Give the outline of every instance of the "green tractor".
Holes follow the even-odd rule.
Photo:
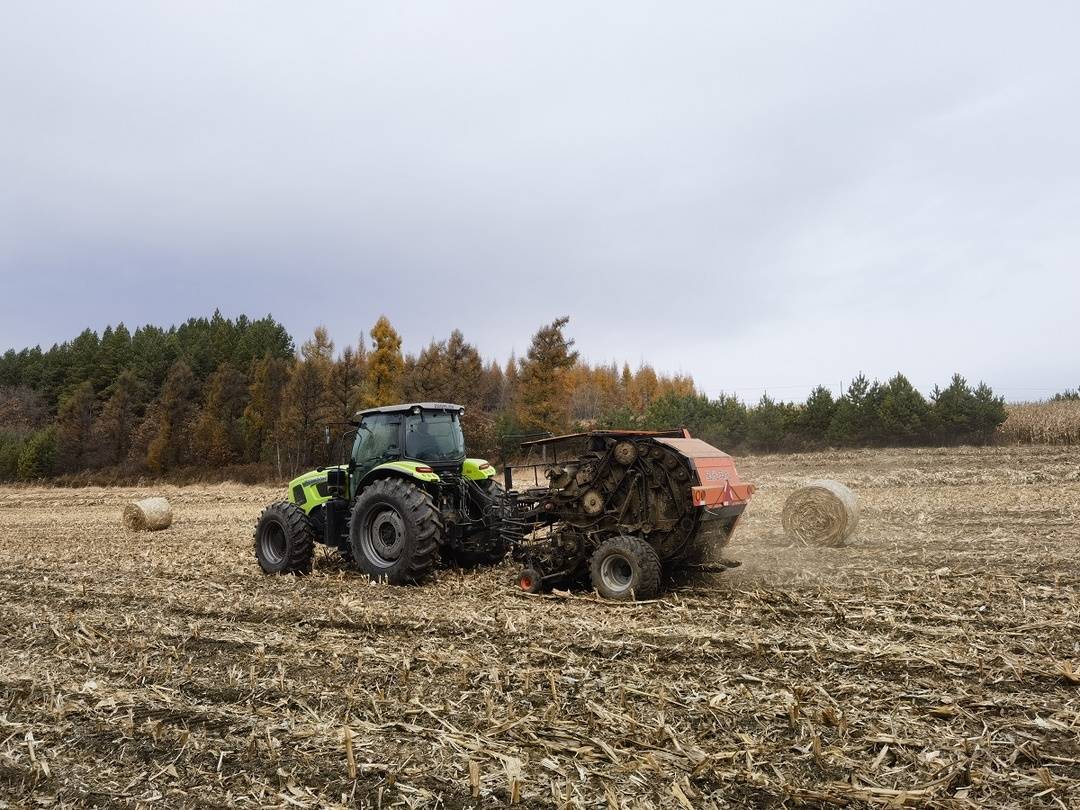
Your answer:
[[[503,491],[495,479],[495,470],[483,459],[467,458],[460,421],[464,408],[454,404],[423,402],[372,408],[359,412],[341,446],[352,436],[352,450],[346,462],[301,475],[290,482],[288,500],[271,504],[261,515],[254,534],[256,559],[265,573],[306,573],[311,570],[315,542],[336,548],[347,563],[374,578],[398,585],[422,580],[441,561],[468,567],[496,563],[505,556],[506,546],[495,526]]]

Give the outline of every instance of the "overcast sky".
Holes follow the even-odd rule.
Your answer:
[[[860,370],[883,378],[901,369],[925,390],[958,370],[1020,400],[1080,385],[1080,3],[635,3],[543,3],[10,2],[0,10],[0,349],[68,339],[87,326],[166,324],[209,313],[275,315],[300,340],[323,322],[339,345],[354,341],[384,312],[414,351],[458,326],[489,357],[523,352],[535,327],[565,313],[583,356],[691,373],[704,391],[801,398],[814,382],[838,384]]]

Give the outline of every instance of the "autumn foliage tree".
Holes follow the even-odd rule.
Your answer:
[[[380,316],[370,333],[372,348],[368,362],[365,387],[362,400],[364,407],[373,407],[379,405],[393,404],[401,399],[405,364],[401,349],[402,340],[385,316]]]
[[[569,429],[569,371],[577,360],[578,353],[572,349],[574,341],[566,337],[563,331],[569,321],[569,317],[561,317],[535,332],[525,360],[521,363],[516,404],[518,422],[525,430],[559,433]]]
[[[171,368],[165,380],[161,394],[148,413],[146,421],[146,428],[148,441],[145,455],[147,467],[156,472],[161,472],[191,463],[191,431],[197,407],[197,385],[193,370],[182,360],[177,360]]]
[[[252,361],[247,403],[243,413],[243,423],[245,458],[248,462],[273,461],[280,469],[280,433],[276,430],[281,411],[281,403],[285,387],[290,375],[290,366],[286,360],[266,354],[262,359]]]
[[[127,458],[137,417],[137,413],[140,403],[140,385],[135,373],[131,368],[123,368],[109,386],[107,398],[103,404],[97,423],[95,442],[96,455],[99,466],[112,466],[122,463]]]
[[[222,364],[210,377],[207,384],[206,400],[193,427],[192,445],[197,456],[215,466],[224,466],[241,462],[244,452],[244,428],[243,419],[248,397],[248,383],[245,375],[237,369],[227,364]]]
[[[331,365],[329,383],[329,395],[332,402],[334,417],[337,421],[344,423],[352,419],[361,405],[363,398],[367,359],[366,350],[362,342],[358,351],[349,346],[344,348],[339,359]]]
[[[78,470],[91,466],[91,460],[96,404],[96,398],[93,385],[88,379],[77,385],[72,392],[62,400],[57,417],[56,427],[57,463],[61,469]]]
[[[324,455],[324,425],[332,416],[333,401],[330,392],[330,381],[333,362],[333,346],[324,327],[318,327],[311,339],[303,344],[300,357],[293,367],[282,398],[280,432],[287,437],[287,459],[291,468],[296,469],[309,466]]]

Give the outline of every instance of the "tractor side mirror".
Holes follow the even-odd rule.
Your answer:
[[[347,487],[347,474],[345,470],[338,468],[327,469],[326,489],[328,494],[333,497],[344,497]]]

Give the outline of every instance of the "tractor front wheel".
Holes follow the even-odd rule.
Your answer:
[[[374,579],[384,580],[394,585],[418,582],[431,571],[438,559],[438,546],[443,530],[442,520],[430,494],[400,477],[377,480],[365,489],[354,505],[349,528],[352,557],[358,567]]]
[[[661,579],[661,562],[656,552],[649,544],[638,538],[626,535],[610,538],[603,542],[593,554],[590,561],[590,575],[593,586],[600,595],[608,599],[623,601],[649,599],[659,594]]]
[[[311,571],[316,536],[314,527],[308,516],[295,504],[283,501],[271,504],[263,511],[257,524],[254,536],[255,555],[260,566],[265,573],[288,573],[305,574]]]

